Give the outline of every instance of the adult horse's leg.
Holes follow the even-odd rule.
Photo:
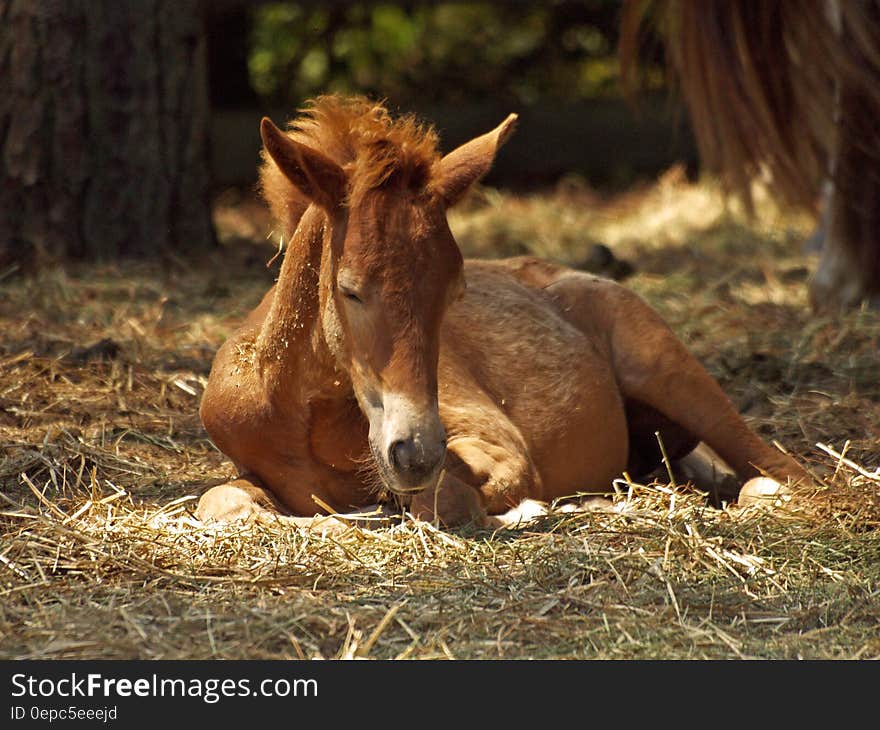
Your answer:
[[[880,152],[880,135],[876,123],[876,110],[872,111],[871,102],[862,95],[855,93],[844,84],[841,89],[834,167],[834,182],[825,201],[827,205],[827,227],[819,264],[810,284],[810,298],[813,308],[818,311],[833,311],[857,306],[864,300],[874,308],[880,308]]]
[[[844,198],[838,190],[831,199],[830,224],[825,235],[817,269],[810,282],[810,303],[816,312],[830,312],[855,307],[864,301],[873,309],[880,309],[880,223],[880,180],[865,182],[865,189],[871,191],[873,199],[867,200],[863,199],[854,204]],[[880,176],[879,165],[874,175]]]

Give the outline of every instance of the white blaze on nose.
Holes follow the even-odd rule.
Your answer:
[[[383,455],[394,470],[402,477],[407,476],[415,478],[421,475],[427,477],[438,467],[445,454],[445,432],[435,403],[428,406],[418,405],[404,395],[394,393],[383,395],[383,419],[381,445]]]
[[[426,411],[434,410],[418,406],[405,395],[392,393],[383,395],[383,404],[384,416],[382,432],[382,444],[386,455],[392,444],[398,441],[412,440],[417,446],[423,446],[425,438],[431,438],[431,434],[426,433],[425,422],[432,420],[436,420],[439,426],[439,418],[426,418]]]

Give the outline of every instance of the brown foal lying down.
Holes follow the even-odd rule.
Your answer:
[[[788,456],[768,446],[749,429],[720,388],[656,314],[639,297],[614,282],[531,258],[496,261],[464,261],[447,224],[446,210],[489,170],[496,152],[515,128],[514,114],[494,130],[440,157],[434,132],[409,118],[392,120],[385,109],[362,98],[319,97],[284,133],[264,118],[262,188],[288,244],[277,283],[218,352],[199,412],[215,445],[235,463],[239,477],[202,495],[197,514],[203,519],[229,520],[276,513],[301,525],[312,515],[363,509],[393,494],[417,516],[451,525],[472,521],[485,525],[526,499],[548,501],[578,492],[607,492],[625,469],[632,475],[647,473],[661,462],[655,431],[660,432],[670,459],[685,457],[702,440],[743,480],[765,473],[781,481],[807,479],[804,470]]]

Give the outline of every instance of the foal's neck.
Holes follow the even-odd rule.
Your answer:
[[[267,395],[275,403],[300,402],[311,399],[325,382],[338,382],[339,374],[324,341],[321,324],[320,279],[325,248],[329,249],[329,223],[324,213],[313,204],[303,215],[286,251],[276,285],[273,300],[256,341],[256,357],[258,369]]]

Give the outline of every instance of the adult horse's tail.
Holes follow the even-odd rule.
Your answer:
[[[813,207],[834,151],[838,93],[858,94],[877,115],[880,105],[880,1],[828,3],[812,0],[805,2],[730,2],[726,0],[625,0],[620,49],[626,70],[634,70],[641,26],[651,22],[663,39],[667,62],[684,97],[704,164],[722,174],[733,190],[747,195],[753,178],[765,168],[770,174],[772,187],[788,202]],[[864,153],[880,160],[880,146],[863,145]],[[843,119],[843,135],[850,131]]]
[[[831,177],[836,188],[830,216],[829,242],[846,261],[841,265],[851,285],[855,276],[863,295],[880,292],[880,126],[875,122],[880,116],[880,0],[830,0],[739,2],[724,0],[624,0],[620,50],[625,73],[633,79],[642,27],[651,24],[663,40],[667,63],[684,97],[704,166],[720,175],[727,189],[749,201],[752,181],[761,173],[778,198],[788,204],[815,209],[823,179]]]

